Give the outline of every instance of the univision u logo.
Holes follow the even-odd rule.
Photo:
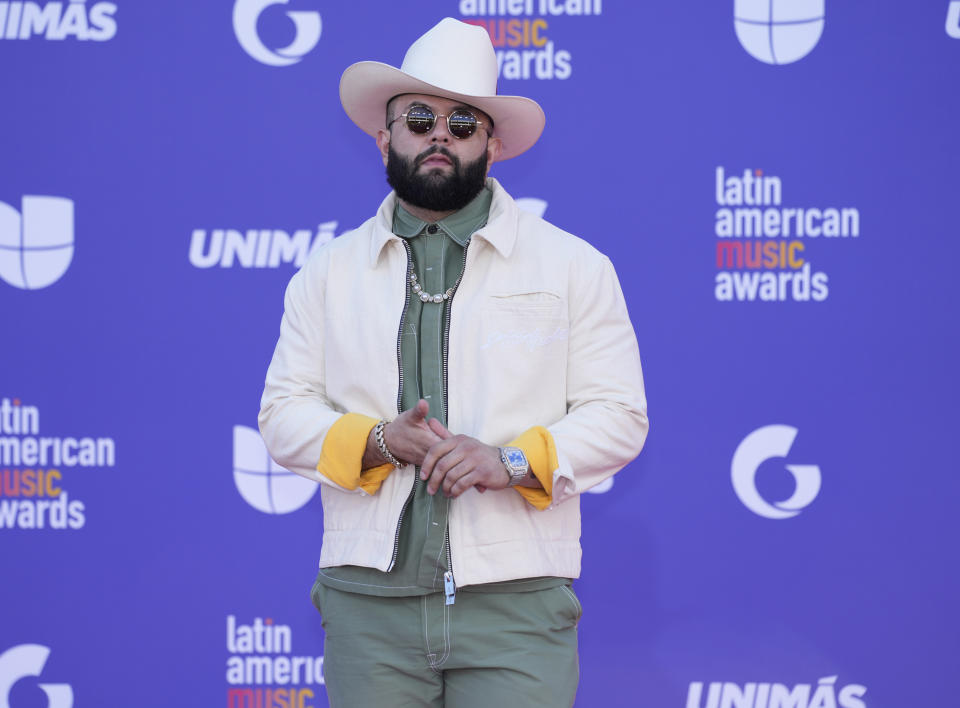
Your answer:
[[[39,289],[53,284],[65,273],[71,263],[74,250],[74,202],[70,199],[48,196],[23,196],[20,212],[7,204],[0,202],[0,277],[11,285],[23,289]]]
[[[787,64],[800,60],[812,51],[819,41],[823,31],[825,19],[825,0],[734,0],[734,22],[737,37],[746,51],[757,59],[769,64]]]
[[[258,431],[238,424],[233,430],[234,470],[234,481],[238,490],[245,501],[260,512],[271,514],[285,514],[293,512],[305,505],[314,495],[320,486],[317,482],[289,471],[272,460]]]

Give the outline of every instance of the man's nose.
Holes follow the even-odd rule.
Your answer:
[[[436,142],[449,143],[452,137],[450,133],[445,119],[442,119],[438,116],[431,133],[431,142]]]

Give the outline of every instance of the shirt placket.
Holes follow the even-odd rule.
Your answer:
[[[421,393],[430,406],[430,417],[436,418],[446,426],[446,412],[443,407],[443,361],[442,356],[443,320],[446,303],[424,302],[421,311],[420,371]],[[419,563],[418,584],[428,587],[440,587],[445,566],[445,541],[449,500],[439,491],[432,497],[425,494],[425,484],[420,491],[429,501],[429,508],[426,520],[426,538]],[[447,287],[444,263],[448,238],[436,225],[430,224],[421,235],[424,247],[424,257],[421,278],[423,289],[431,294],[442,294]]]

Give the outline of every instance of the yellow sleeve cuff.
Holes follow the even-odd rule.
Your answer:
[[[517,486],[511,487],[516,491],[530,504],[539,510],[547,509],[552,501],[552,489],[553,473],[559,466],[554,440],[550,432],[542,426],[536,426],[529,429],[507,444],[507,446],[518,447],[523,451],[534,475],[542,485],[543,489],[531,488]]]
[[[377,492],[380,486],[394,468],[391,464],[385,464],[365,470],[361,469],[363,457],[370,432],[379,421],[368,416],[352,413],[342,415],[331,427],[324,440],[321,450],[321,458],[317,466],[318,472],[342,487],[352,490],[359,488],[372,495]]]

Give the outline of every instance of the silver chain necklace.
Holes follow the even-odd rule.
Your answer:
[[[425,291],[419,283],[416,275],[411,271],[409,276],[410,286],[412,290],[419,298],[424,303],[430,302],[438,304],[450,299],[454,291],[452,287],[441,294],[431,294]]]

